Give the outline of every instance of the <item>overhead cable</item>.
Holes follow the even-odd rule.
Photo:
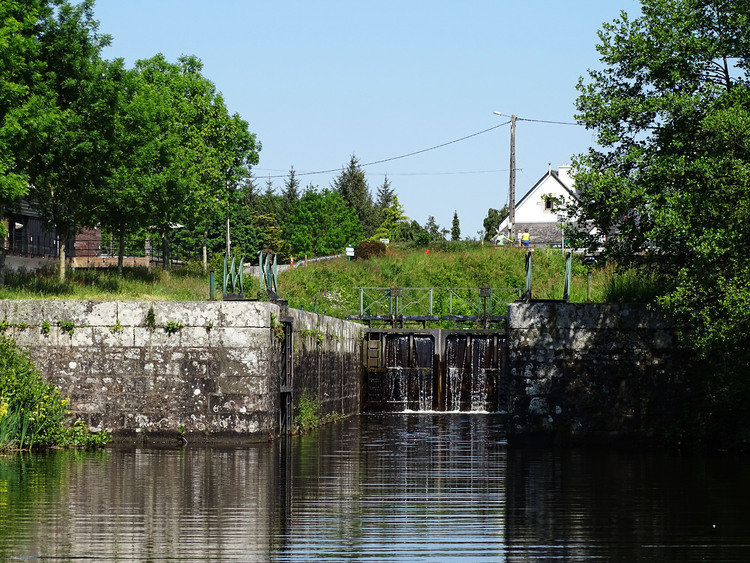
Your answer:
[[[510,120],[506,122],[468,135],[463,137],[424,149],[397,156],[379,160],[360,164],[361,168],[405,158],[430,151],[463,141],[476,136],[480,135],[509,124]],[[295,172],[295,176],[307,176],[340,172],[342,168],[331,169],[311,172]],[[278,175],[262,176],[265,178],[280,178],[289,176],[287,174],[283,175]]]

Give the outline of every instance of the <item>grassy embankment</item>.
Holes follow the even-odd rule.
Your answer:
[[[122,277],[118,276],[114,270],[92,269],[81,269],[69,272],[65,282],[60,282],[57,273],[53,271],[30,273],[7,272],[5,286],[0,288],[0,299],[65,299],[171,301],[200,301],[209,299],[209,278],[201,269],[192,267],[182,270],[177,269],[171,272],[164,271],[160,268],[126,268]]]
[[[346,257],[296,266],[294,270],[281,273],[279,277],[279,293],[292,307],[323,312],[331,316],[342,317],[359,311],[359,287],[380,288],[476,288],[481,287],[521,289],[525,287],[525,251],[519,248],[482,246],[468,243],[444,243],[441,248],[433,248],[428,255],[424,249],[390,248],[385,256],[348,262]],[[7,273],[5,286],[0,288],[0,299],[56,299],[200,301],[209,299],[209,276],[198,265],[166,272],[160,269],[127,269],[121,278],[113,271],[92,269],[70,272],[65,282],[60,282],[54,272],[32,273]],[[646,301],[652,297],[653,283],[641,274],[617,275],[612,267],[596,267],[591,270],[591,300],[595,302]],[[533,297],[541,299],[560,299],[563,293],[564,279],[564,256],[560,250],[538,250],[534,252],[532,281]],[[572,272],[571,302],[586,302],[588,268],[582,264],[580,255],[574,255]],[[254,297],[257,293],[258,279],[247,277],[245,281],[246,295]],[[221,272],[216,273],[216,294],[221,296]],[[513,291],[507,293],[507,299],[513,299]]]
[[[525,251],[521,248],[456,245],[447,245],[448,250],[436,251],[389,249],[387,256],[349,262],[343,258],[297,266],[294,271],[281,274],[279,280],[279,293],[292,307],[323,312],[338,317],[358,312],[359,303],[358,287],[383,288],[476,288],[480,287],[524,289],[526,284],[525,263]],[[652,286],[642,274],[617,274],[612,267],[596,267],[591,270],[590,290],[592,302],[646,301],[651,299]],[[560,250],[536,250],[533,255],[532,290],[535,299],[562,299],[564,286],[565,258]],[[585,302],[587,298],[587,276],[589,269],[582,263],[580,255],[574,255],[572,269],[570,302]],[[513,300],[514,292],[507,292],[508,299]],[[435,302],[435,307],[446,305]]]

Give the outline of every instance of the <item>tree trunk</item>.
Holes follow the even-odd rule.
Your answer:
[[[230,221],[229,217],[227,217],[226,226],[226,255],[228,260],[231,253],[231,250],[230,245],[231,247],[230,234]]]
[[[169,243],[168,232],[162,232],[162,251],[163,269],[169,271],[171,268],[171,261]]]
[[[59,239],[59,281],[64,282],[66,278],[66,241],[67,239],[60,235]]]
[[[6,249],[5,240],[0,246],[0,287],[3,287],[5,284],[5,269],[6,257],[7,253]],[[0,204],[0,219],[5,218],[5,206]],[[8,223],[8,228],[15,228]],[[6,240],[7,238],[7,231],[6,233]]]
[[[124,230],[121,229],[118,233],[118,255],[117,274],[120,278],[123,274],[124,258],[124,248],[125,244],[124,235]]]

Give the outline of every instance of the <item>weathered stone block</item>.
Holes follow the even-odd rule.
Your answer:
[[[270,327],[271,319],[272,314],[278,321],[280,314],[280,310],[278,306],[274,304],[245,301],[221,301],[221,307],[222,319],[221,326],[246,327],[257,328]]]
[[[154,302],[130,301],[120,301],[115,302],[117,307],[116,318],[112,323],[113,325],[118,318],[122,327],[146,327],[145,322],[149,309],[154,306]]]

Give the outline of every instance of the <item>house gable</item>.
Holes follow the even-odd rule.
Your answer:
[[[560,171],[550,169],[515,205],[515,226],[527,224],[542,224],[547,223],[556,224],[558,212],[550,198],[556,198],[569,199],[576,198],[566,167],[561,167]],[[498,226],[500,232],[507,231],[509,219],[507,215]],[[565,184],[570,181],[570,186]]]
[[[526,229],[530,233],[532,244],[536,246],[559,246],[563,244],[563,233],[558,221],[559,209],[555,207],[554,199],[562,199],[566,200],[577,199],[573,185],[573,180],[569,174],[570,166],[561,166],[556,170],[549,169],[516,204],[515,209],[515,222],[509,233],[508,224],[509,216],[505,216],[496,229],[497,233],[492,240],[497,244],[501,234],[511,237],[515,241]]]

